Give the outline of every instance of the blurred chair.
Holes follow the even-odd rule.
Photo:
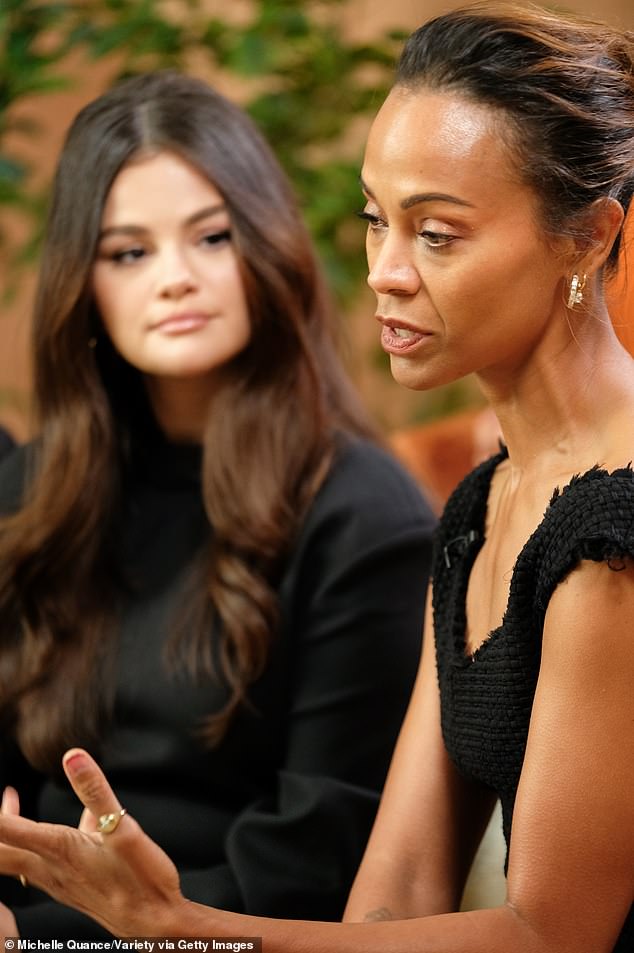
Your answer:
[[[388,437],[393,450],[426,491],[432,505],[439,512],[457,483],[479,462],[498,451],[501,433],[496,416],[489,407],[468,409],[433,422],[396,430]]]

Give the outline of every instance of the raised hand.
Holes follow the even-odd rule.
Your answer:
[[[186,902],[181,895],[177,870],[167,856],[142,830],[135,820],[123,810],[102,771],[88,753],[80,749],[72,749],[64,756],[64,770],[75,792],[85,807],[79,829],[58,825],[34,822],[18,816],[17,795],[9,790],[5,795],[7,807],[0,816],[0,869],[6,873],[23,877],[58,900],[87,914],[117,936],[162,936],[170,934],[170,924]],[[0,929],[5,925],[0,909]]]

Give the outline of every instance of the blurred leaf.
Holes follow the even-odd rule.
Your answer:
[[[13,122],[8,109],[26,96],[68,88],[71,81],[65,70],[65,57],[69,51],[82,50],[95,60],[118,52],[122,75],[168,66],[181,66],[194,50],[225,71],[258,81],[258,90],[246,107],[274,147],[298,191],[300,201],[333,285],[343,299],[351,294],[364,269],[363,233],[360,229],[358,242],[350,240],[350,228],[342,241],[342,226],[358,203],[358,165],[331,158],[351,119],[373,110],[389,77],[396,50],[395,37],[378,37],[374,43],[355,44],[344,39],[337,20],[344,0],[254,0],[248,22],[239,24],[206,14],[200,0],[184,0],[168,5],[162,0],[80,0],[48,3],[43,0],[1,0],[0,19],[0,149],[6,132],[37,137],[37,127]],[[29,168],[25,160],[4,150],[0,167],[0,204],[10,204],[35,217],[34,238],[27,247],[33,253],[41,225],[37,202],[28,202]],[[373,81],[361,77],[370,67]]]
[[[4,264],[8,262],[14,282],[18,282],[21,264],[36,258],[45,218],[46,195],[34,189],[28,155],[40,132],[38,126],[13,110],[26,98],[66,89],[81,82],[74,65],[71,74],[68,55],[79,53],[94,61],[113,56],[113,78],[165,67],[186,68],[192,63],[208,63],[213,70],[244,81],[247,94],[246,108],[271,143],[292,181],[332,287],[344,304],[352,299],[365,275],[364,228],[354,215],[361,203],[358,176],[361,164],[362,142],[356,149],[348,134],[352,122],[374,113],[387,90],[404,32],[393,30],[361,44],[348,39],[340,24],[347,0],[253,0],[246,21],[209,15],[202,0],[0,0],[0,205],[26,218],[31,232],[23,246],[11,247],[8,235],[0,233]],[[463,399],[459,394],[447,397],[446,402]],[[21,150],[28,137],[30,151]]]
[[[0,154],[0,184],[5,183],[13,185],[23,181],[26,173],[26,168],[23,163]]]

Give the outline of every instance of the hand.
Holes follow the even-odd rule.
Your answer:
[[[0,869],[15,876],[24,875],[30,883],[45,891],[57,900],[87,914],[116,936],[153,936],[170,935],[169,925],[186,902],[181,894],[177,870],[167,856],[142,830],[135,820],[125,813],[113,833],[99,833],[96,826],[101,815],[119,813],[121,806],[101,770],[88,753],[80,749],[72,749],[63,757],[64,770],[75,792],[85,807],[79,829],[27,820],[16,815],[15,792],[8,794],[7,811],[0,815]],[[0,929],[5,925],[0,915]]]

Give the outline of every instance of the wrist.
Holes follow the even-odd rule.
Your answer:
[[[214,935],[215,923],[214,910],[210,907],[187,899],[181,896],[172,901],[162,904],[160,909],[152,919],[153,929],[160,937],[206,937]]]

